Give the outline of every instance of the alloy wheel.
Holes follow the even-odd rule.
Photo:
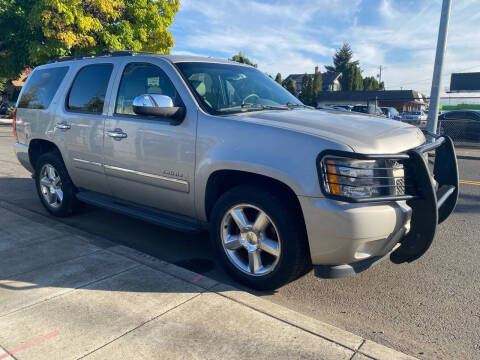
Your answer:
[[[265,275],[273,271],[276,267],[280,258],[281,252],[281,242],[277,228],[271,218],[262,209],[250,204],[241,204],[233,207],[225,213],[221,223],[221,237],[224,250],[229,260],[239,269],[248,275],[259,276]]]
[[[63,191],[61,179],[57,171],[53,166],[49,164],[45,164],[41,169],[40,174],[40,187],[43,198],[50,207],[55,209],[61,207],[63,200]]]

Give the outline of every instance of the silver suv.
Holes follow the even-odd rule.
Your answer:
[[[414,126],[346,112],[316,110],[305,106],[278,84],[253,67],[227,61],[190,57],[132,53],[123,51],[101,56],[58,60],[35,69],[23,88],[16,106],[14,128],[16,155],[23,166],[33,173],[41,203],[54,216],[67,216],[75,211],[79,201],[99,206],[182,231],[209,229],[219,261],[232,276],[249,286],[260,289],[276,288],[296,278],[313,267],[318,277],[342,277],[362,271],[389,256],[394,263],[410,262],[420,257],[432,243],[437,225],[449,216],[457,202],[458,174],[453,144],[448,137],[438,137],[427,143],[422,132]],[[436,150],[434,170],[429,170],[427,153]]]

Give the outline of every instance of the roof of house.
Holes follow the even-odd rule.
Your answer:
[[[425,96],[422,94],[414,90],[379,90],[377,91],[347,91],[325,92],[319,92],[317,98],[320,101],[348,101],[354,103],[364,101],[373,101],[376,99],[382,101],[389,101],[414,102],[424,104],[425,102]]]
[[[322,73],[322,83],[327,84],[328,84],[332,83],[342,75],[341,72],[326,72]],[[292,78],[294,81],[298,83],[302,82],[303,78],[305,74],[290,74],[286,79]],[[309,74],[310,76],[314,76],[316,74]]]
[[[451,76],[450,88],[450,92],[459,92],[463,91],[467,92],[480,91],[480,72],[473,72],[469,73],[452,73]]]
[[[11,84],[16,87],[23,87],[24,84],[28,76],[32,71],[32,68],[25,68],[21,73],[18,79],[14,80],[11,81]]]

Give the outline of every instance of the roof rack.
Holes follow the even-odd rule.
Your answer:
[[[136,55],[159,55],[158,53],[150,52],[139,51],[125,50],[106,50],[99,53],[91,54],[87,54],[67,56],[60,56],[47,62],[49,63],[53,63],[74,60],[78,60],[90,58],[105,57],[129,56]]]

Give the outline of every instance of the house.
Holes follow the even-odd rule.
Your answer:
[[[322,74],[322,91],[340,91],[341,89],[340,79],[342,74],[338,72],[326,72]],[[295,83],[296,91],[297,95],[300,94],[302,87],[302,81],[305,74],[291,74],[284,80],[288,82],[291,78]],[[315,73],[319,72],[318,65],[315,69]],[[316,74],[310,74],[312,77]]]
[[[29,74],[32,72],[33,68],[25,68],[21,73],[19,77],[15,80],[11,80],[7,82],[5,90],[3,94],[0,94],[0,102],[12,101],[16,101],[17,98]]]
[[[365,105],[374,104],[377,102],[378,107],[394,107],[400,112],[424,110],[428,105],[428,100],[424,95],[414,90],[379,90],[375,91],[348,91],[320,92],[317,96],[317,105]]]

